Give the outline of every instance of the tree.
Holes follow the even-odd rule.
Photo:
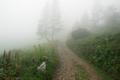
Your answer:
[[[74,40],[86,38],[87,37],[91,34],[90,31],[86,30],[88,29],[82,28],[78,28],[72,32],[72,38],[76,39]]]
[[[56,40],[57,37],[56,37],[59,33],[61,29],[61,21],[60,17],[61,19],[60,15],[60,11],[59,7],[58,0],[52,0],[50,3],[50,0],[48,0],[48,2],[46,6],[45,7],[42,18],[40,21],[39,28],[38,29],[38,33],[39,37],[40,37],[47,40],[48,41],[52,41]]]

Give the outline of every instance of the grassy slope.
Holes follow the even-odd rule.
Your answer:
[[[120,35],[119,31],[114,33],[113,35],[112,31],[107,31],[109,32],[105,31],[107,32],[100,34],[95,34],[86,38],[82,39],[73,40],[69,40],[68,44],[70,48],[78,54],[78,55],[82,56],[86,59],[90,61],[95,67],[98,72],[107,74],[113,78],[113,80],[120,80],[119,73],[120,75],[120,53],[119,55],[120,51]],[[103,75],[102,75],[105,79],[103,80],[109,80],[111,79],[107,77]],[[101,70],[103,71],[100,71]]]
[[[0,61],[0,79],[4,78],[6,80],[8,78],[12,78],[12,80],[16,80],[13,78],[18,77],[22,80],[51,80],[54,72],[56,68],[58,63],[58,59],[56,54],[56,50],[53,48],[46,46],[42,47],[40,47],[32,48],[27,50],[21,51],[16,51],[15,53],[11,52],[10,55],[5,56],[7,57],[1,56]],[[37,67],[45,60],[45,57],[49,58],[47,60],[47,70],[43,72],[41,71],[37,71]],[[4,67],[5,66],[7,67]]]

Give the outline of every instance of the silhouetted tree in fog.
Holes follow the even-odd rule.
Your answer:
[[[38,31],[39,38],[40,36],[42,39],[46,39],[47,41],[51,41],[56,40],[56,37],[59,33],[61,29],[61,25],[60,12],[58,1],[59,0],[50,0],[52,1],[48,0],[48,2],[45,7],[42,18],[40,21]]]

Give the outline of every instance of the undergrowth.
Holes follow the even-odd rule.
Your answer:
[[[52,78],[53,74],[56,69],[58,62],[57,54],[56,53],[56,49],[52,47],[44,46],[33,46],[35,47],[25,50],[13,50],[6,52],[8,51],[4,51],[4,52],[0,57],[0,80],[52,80]],[[39,71],[38,72],[37,67],[44,61],[46,60],[46,62],[47,66],[45,71]],[[47,57],[47,61],[46,59]]]
[[[96,67],[100,70],[105,73],[113,80],[120,80],[120,75],[119,77],[120,71],[120,33],[118,32],[117,32],[114,34],[112,34],[112,31],[107,32],[109,33],[104,33],[97,35],[99,34],[93,34],[85,38],[80,39],[76,39],[72,38],[71,40],[68,40],[68,46],[76,53],[81,57],[82,57],[88,60],[89,61]]]

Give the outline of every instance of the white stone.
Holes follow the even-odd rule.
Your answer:
[[[38,71],[45,71],[46,69],[46,62],[41,62],[43,63],[39,66],[37,68]]]

